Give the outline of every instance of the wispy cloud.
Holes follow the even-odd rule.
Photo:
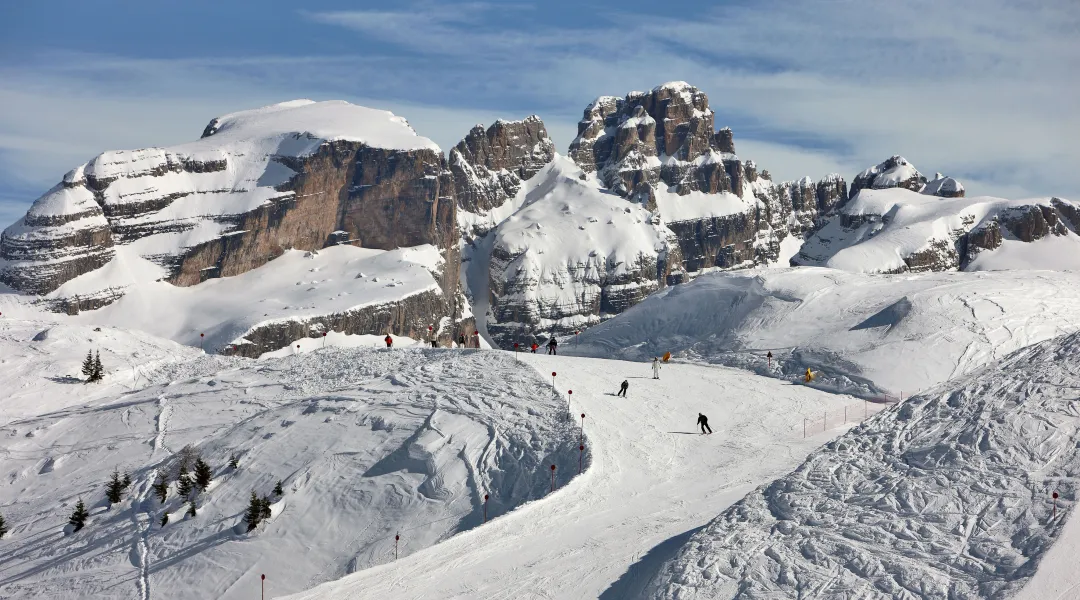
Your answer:
[[[107,149],[179,143],[196,137],[209,119],[218,114],[299,97],[344,99],[391,110],[408,118],[418,131],[448,149],[475,123],[540,113],[561,150],[570,143],[583,107],[596,96],[646,89],[668,80],[687,80],[708,93],[719,124],[734,127],[738,152],[784,180],[836,171],[848,176],[897,152],[905,155],[926,172],[941,171],[963,178],[972,192],[1010,196],[1060,194],[1080,199],[1080,185],[1071,174],[1080,159],[1080,76],[1079,12],[1072,1],[956,0],[869,4],[855,0],[737,2],[687,9],[677,14],[631,14],[623,5],[583,4],[559,14],[548,5],[425,2],[379,10],[299,12],[299,17],[339,38],[349,52],[161,59],[55,52],[40,54],[32,63],[0,64],[0,197],[10,200],[47,188],[66,170]]]

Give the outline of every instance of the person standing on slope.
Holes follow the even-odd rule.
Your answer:
[[[629,381],[625,380],[621,383],[620,390],[616,395],[617,397],[619,396],[626,397],[626,393],[628,389],[628,382]]]
[[[387,348],[391,348],[393,342],[392,338],[390,334],[389,335],[388,333],[384,339]]]
[[[706,429],[708,429],[708,434],[712,433],[711,427],[708,424],[708,420],[706,416],[700,413],[696,422],[700,426],[702,435],[706,433]]]
[[[531,352],[535,354],[538,348],[539,348],[538,344],[534,341],[531,346]]]
[[[458,340],[458,344],[459,348],[464,348],[466,343],[466,336],[462,333],[461,335],[460,333]]]
[[[652,365],[653,379],[659,379],[660,365],[658,358],[654,357]]]
[[[548,355],[557,355],[557,346],[558,344],[556,339],[553,335],[549,341],[547,345],[548,349]]]

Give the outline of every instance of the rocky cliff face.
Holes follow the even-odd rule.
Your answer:
[[[449,154],[449,167],[452,174],[459,215],[458,220],[464,235],[471,239],[486,234],[517,206],[506,206],[517,196],[523,182],[533,177],[539,170],[552,161],[555,155],[554,146],[541,119],[534,115],[520,121],[498,121],[485,130],[482,125],[475,126],[469,133]]]
[[[622,97],[602,96],[586,108],[568,153],[577,169],[564,166],[543,171],[529,182],[531,197],[517,199],[528,207],[496,228],[490,270],[491,308],[488,327],[504,345],[523,337],[575,331],[623,311],[660,286],[683,281],[704,269],[748,267],[778,261],[784,239],[793,234],[800,239],[848,197],[846,184],[838,174],[819,180],[775,183],[752,162],[738,159],[731,129],[714,130],[714,114],[704,93],[684,82],[673,82]],[[541,236],[564,232],[557,242],[545,243]],[[605,226],[627,233],[604,235]],[[527,217],[528,226],[523,232],[521,219]]]
[[[439,275],[450,319],[460,315],[458,232],[453,177],[438,147],[415,133],[401,117],[340,102],[296,101],[218,118],[209,123],[201,140],[173,148],[107,152],[69,173],[59,185],[37,201],[22,220],[3,232],[0,254],[7,262],[0,279],[15,288],[32,294],[46,294],[53,303],[78,295],[85,300],[159,278],[182,287],[247,272],[282,254],[287,249],[315,250],[341,241],[377,250],[431,244],[443,251],[445,268]],[[133,277],[117,279],[107,265],[118,257],[141,266]]]

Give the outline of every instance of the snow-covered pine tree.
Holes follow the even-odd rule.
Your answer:
[[[249,504],[245,516],[245,520],[247,524],[247,531],[253,531],[258,525],[262,519],[262,502],[254,490],[251,493]]]
[[[193,517],[197,516],[196,504],[194,499],[191,499],[189,503],[189,509],[187,513],[188,516]]]
[[[190,496],[193,487],[193,483],[185,468],[183,468],[178,479],[178,494],[182,499],[186,499]]]
[[[238,457],[235,453],[230,456],[229,467],[234,470],[238,469]]]
[[[6,534],[8,530],[6,526],[6,522],[2,514],[0,514],[0,539],[2,539]]]
[[[164,476],[159,476],[155,483],[153,484],[152,489],[153,492],[158,499],[160,503],[164,504],[168,495],[168,482]]]
[[[74,511],[69,519],[69,524],[73,526],[73,532],[78,532],[84,527],[86,519],[89,515],[81,498],[78,501]]]
[[[195,482],[198,487],[205,492],[212,480],[212,471],[208,464],[203,461],[200,456],[196,461],[194,466]]]
[[[125,473],[124,478],[123,476],[122,484],[125,490],[131,486],[132,481],[130,475],[131,474]]]
[[[279,480],[276,485],[273,491],[274,494],[280,497],[283,496],[283,482]]]
[[[122,500],[123,494],[125,488],[117,470],[115,468],[110,480],[107,485],[106,496],[111,505],[118,503]]]
[[[260,520],[267,520],[272,517],[271,504],[270,499],[264,496],[260,501]]]
[[[92,351],[88,351],[87,356],[82,365],[81,371],[83,375],[87,377],[87,382],[92,381],[94,370],[94,364],[93,355]]]
[[[104,374],[103,366],[101,362],[99,350],[95,355],[93,367],[92,381],[99,381],[103,380]]]

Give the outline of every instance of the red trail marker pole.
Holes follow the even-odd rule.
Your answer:
[[[265,574],[261,574],[261,599],[265,600]]]
[[[396,533],[395,538],[395,562],[398,558],[398,544],[400,539],[400,535]]]
[[[579,475],[580,475],[582,471],[583,455],[584,446],[583,444],[579,444]]]
[[[556,372],[553,371],[552,374],[553,382],[552,386],[553,394],[553,398],[555,397],[557,393],[555,385]]]
[[[571,412],[570,399],[572,395],[572,390],[568,390],[568,407],[567,405],[568,410],[568,414]]]
[[[488,509],[488,505],[489,495],[485,493],[484,497],[483,520],[485,524],[487,520]]]
[[[205,335],[204,333],[200,333],[200,349],[204,351],[204,341]]]
[[[579,445],[583,444],[583,430],[585,415],[585,413],[581,413],[581,426],[579,432]]]
[[[327,333],[328,332],[323,332],[322,336],[323,338],[323,342],[322,347],[325,348]]]
[[[555,475],[556,467],[554,464],[550,466],[551,472],[551,492],[555,492]]]
[[[1052,495],[1053,501],[1053,518],[1056,519],[1056,501],[1058,497],[1058,493],[1053,491]]]

